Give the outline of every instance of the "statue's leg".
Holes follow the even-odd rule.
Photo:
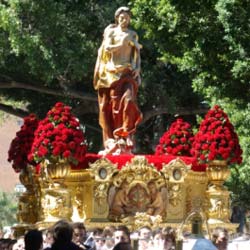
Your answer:
[[[113,129],[112,114],[111,110],[110,93],[110,89],[108,88],[101,88],[98,90],[98,94],[99,112],[99,123],[102,128],[103,132],[103,143],[108,140],[108,139],[113,138]]]
[[[123,121],[122,126],[124,131],[129,132],[129,134],[134,133],[135,127],[135,123],[138,117],[139,112],[136,104],[134,101],[134,92],[133,85],[129,83],[124,83],[123,87],[124,89],[123,98],[122,96],[123,104],[123,115],[122,119]]]
[[[118,129],[122,127],[122,109],[121,105],[123,105],[121,102],[122,94],[123,94],[121,86],[121,84],[117,83],[111,89],[110,94],[111,102],[112,118],[114,125],[114,130]]]
[[[112,104],[112,108],[114,123],[114,134],[119,137],[128,138],[130,134],[134,134],[136,126],[141,120],[141,114],[139,110],[135,101],[135,94],[134,85],[127,79],[125,80],[123,79],[117,83],[112,89],[111,100]]]

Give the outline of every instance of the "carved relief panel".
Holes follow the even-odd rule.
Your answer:
[[[112,220],[119,220],[125,217],[134,216],[138,212],[144,212],[148,214],[153,216],[160,215],[165,217],[165,209],[167,201],[166,188],[166,183],[163,175],[153,166],[148,163],[145,157],[141,156],[137,156],[132,159],[131,163],[127,163],[113,178],[109,194],[109,218]]]

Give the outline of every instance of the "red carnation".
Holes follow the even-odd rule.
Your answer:
[[[77,128],[80,126],[78,119],[71,114],[71,108],[58,101],[52,109],[48,111],[47,115],[40,123],[36,131],[34,140],[29,158],[32,158],[38,163],[46,159],[50,161],[58,161],[64,159],[72,164],[76,164],[84,159],[86,151],[86,147],[83,131]],[[76,125],[78,126],[71,126]]]
[[[26,168],[28,164],[33,165],[34,165],[33,159],[27,156],[31,153],[30,152],[34,138],[34,134],[39,122],[35,115],[34,114],[30,114],[30,115],[26,117],[23,119],[24,123],[21,127],[20,131],[16,132],[16,137],[12,140],[8,153],[8,162],[12,162],[12,166],[16,172],[20,172],[21,170]]]
[[[69,148],[73,150],[75,149],[76,145],[77,144],[73,141],[72,140],[69,144]]]
[[[72,153],[68,150],[67,150],[63,152],[63,157],[68,158],[71,154]]]
[[[159,155],[166,154],[190,156],[191,152],[190,154],[191,147],[193,140],[193,133],[190,124],[186,122],[181,119],[177,119],[176,121],[172,123],[168,131],[163,134],[159,141],[159,144],[157,145],[155,154]]]
[[[228,164],[233,164],[237,162],[241,162],[241,157],[242,151],[239,144],[238,136],[234,131],[234,127],[230,122],[228,117],[222,109],[217,105],[207,113],[204,119],[201,123],[198,133],[194,137],[193,147],[191,152],[193,156],[197,158],[198,162],[203,163],[207,163],[213,160],[226,160]]]

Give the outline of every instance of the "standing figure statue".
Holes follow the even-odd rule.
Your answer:
[[[134,144],[132,138],[137,126],[142,119],[142,115],[136,103],[136,98],[138,87],[140,83],[140,52],[141,46],[138,42],[138,37],[135,31],[128,29],[130,21],[131,13],[128,7],[120,7],[115,13],[115,24],[111,24],[104,29],[103,41],[99,50],[95,68],[94,79],[94,88],[98,91],[99,113],[99,122],[103,132],[103,136],[104,150],[99,154],[114,154],[131,153]]]

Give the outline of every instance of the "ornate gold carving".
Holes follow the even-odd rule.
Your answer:
[[[139,229],[145,226],[147,226],[153,229],[160,228],[162,222],[162,218],[160,215],[154,216],[152,216],[148,215],[150,214],[137,212],[134,217],[126,217],[121,219],[122,223],[125,224],[129,224],[131,229],[132,230],[134,231]]]
[[[222,223],[220,222],[229,223],[230,213],[229,195],[229,191],[225,190],[221,190],[221,191],[209,189],[206,193],[207,201],[207,214],[210,223]]]
[[[184,183],[169,183],[168,188],[169,197],[169,201],[167,209],[167,220],[181,220],[184,218],[186,211],[186,206],[185,208],[186,200],[186,187]]]
[[[132,158],[131,162],[126,164],[113,179],[113,184],[118,188],[125,179],[129,184],[130,182],[130,187],[134,185],[137,182],[146,184],[147,183],[151,180],[155,180],[158,188],[159,188],[164,185],[165,185],[165,180],[163,176],[161,174],[153,165],[148,163],[147,159],[143,156],[134,156],[136,157]]]
[[[71,168],[69,163],[64,161],[54,162],[52,163],[46,160],[42,163],[41,164],[45,175],[47,175],[47,179],[51,181],[52,179],[52,183],[55,184],[64,185],[64,181],[67,176],[69,175],[70,171]]]
[[[22,224],[32,224],[36,222],[37,220],[37,204],[35,201],[35,197],[34,193],[29,193],[25,192],[19,197],[18,210],[17,217],[18,221]]]
[[[82,182],[89,182],[91,178],[91,170],[89,169],[84,169],[82,170],[71,170],[69,174],[66,178],[66,182],[69,183],[67,182],[73,183],[73,182],[77,183]]]
[[[163,164],[163,167],[161,171],[164,174],[165,178],[169,180],[169,182],[175,183],[179,183],[184,182],[186,176],[188,172],[191,168],[191,165],[186,165],[180,158],[176,158],[169,163],[167,164]]]
[[[206,170],[206,171],[210,184],[212,184],[214,189],[219,189],[217,190],[225,189],[225,187],[223,185],[224,183],[230,175],[230,170],[227,165],[226,161],[220,161],[216,160],[211,162],[210,163]]]
[[[83,170],[81,177],[85,178],[84,180],[80,179],[77,182],[75,178],[76,174],[73,178],[67,178],[67,187],[71,195],[72,208],[73,210],[71,218],[72,221],[84,221],[89,218],[92,218],[93,213],[92,210],[93,196],[94,198],[93,191],[93,180],[90,179],[90,177],[89,173],[83,173],[89,171]],[[86,179],[88,175],[89,179]]]
[[[71,170],[70,175],[66,177],[65,183],[67,187],[70,192],[72,200],[72,205],[73,213],[71,219],[73,221],[84,221],[88,218],[92,218],[92,211],[93,189],[93,184],[94,182],[91,176],[91,170],[89,169],[85,169],[81,170]]]
[[[167,216],[167,220],[171,219],[174,220],[181,220],[184,218],[186,210],[185,206],[186,202],[186,179],[188,172],[189,170],[190,172],[191,165],[186,165],[180,158],[176,158],[176,159],[167,164],[164,164],[162,169],[161,171],[163,174],[166,180],[167,184],[168,199]]]
[[[205,185],[203,184],[207,185],[208,178],[207,177],[206,172],[198,172],[191,170],[189,170],[187,175],[185,181],[191,182],[193,184],[195,183]]]
[[[186,212],[187,214],[191,212],[191,211],[195,209],[197,201],[201,201],[202,209],[206,209],[206,203],[205,194],[207,187],[207,176],[205,172],[197,172],[190,170],[187,175],[185,180],[186,184],[186,194],[187,192],[186,199],[187,203],[186,204]]]
[[[213,222],[214,223],[209,223],[209,225],[210,231],[211,231],[217,227],[227,228],[225,229],[227,229],[229,234],[235,234],[239,225],[240,224],[232,223],[227,223],[221,222],[217,223]]]
[[[116,165],[104,158],[100,159],[91,165],[89,169],[77,170],[72,170],[64,177],[54,178],[56,175],[51,178],[48,173],[47,166],[41,166],[41,174],[37,175],[34,171],[34,167],[28,167],[29,170],[21,178],[26,187],[26,191],[20,198],[18,215],[20,224],[16,225],[16,230],[20,231],[31,227],[32,223],[36,223],[36,227],[40,228],[44,228],[51,225],[59,219],[64,218],[74,221],[83,221],[89,227],[95,227],[94,220],[98,221],[98,226],[104,226],[108,224],[116,225],[125,223],[132,229],[136,229],[145,223],[153,227],[158,224],[162,227],[170,225],[177,228],[180,222],[190,213],[198,208],[206,212],[211,228],[216,225],[225,226],[235,232],[235,225],[228,224],[229,210],[229,193],[222,185],[222,181],[216,177],[210,178],[211,174],[207,176],[207,172],[195,172],[187,168],[184,162],[178,159],[165,166],[160,172],[142,156],[136,156],[119,171]],[[152,206],[152,201],[150,197],[149,183],[152,183],[153,188],[159,196],[164,205],[164,211],[163,216],[159,216],[159,212],[152,213],[163,206]],[[124,200],[121,207],[124,211],[113,217],[112,210],[116,208],[115,196],[119,197],[119,193]],[[227,173],[216,173],[216,176],[227,176]],[[115,222],[105,223],[110,216]],[[178,169],[177,178],[174,178],[174,171]],[[207,189],[208,177],[210,185]],[[121,190],[125,182],[125,190]],[[151,220],[157,218],[155,224]]]
[[[108,192],[111,180],[113,175],[118,171],[117,167],[108,160],[104,158],[101,158],[94,163],[89,165],[91,168],[90,173],[93,178],[94,176],[93,192],[94,195],[93,200],[93,220],[103,219],[107,219],[109,211],[108,196]]]
[[[26,190],[19,198],[17,217],[18,220],[20,224],[19,227],[20,229],[23,225],[26,229],[27,225],[37,222],[38,218],[39,202],[40,202],[37,184],[37,180],[34,167],[32,166],[27,166],[26,168],[22,170],[19,177],[21,182],[26,188]]]
[[[94,213],[97,214],[104,215],[102,214],[107,214],[108,212],[109,207],[107,201],[107,195],[109,184],[109,183],[102,182],[97,185],[94,186],[94,195],[95,203],[96,203],[94,207]]]
[[[207,204],[207,214],[210,223],[226,222],[225,223],[229,222],[230,212],[229,196],[229,192],[226,187],[222,186],[227,178],[228,178],[230,174],[230,170],[227,165],[226,161],[212,161],[207,168],[206,172],[208,177],[209,185],[207,192],[206,190]]]
[[[81,184],[80,186],[78,186],[74,189],[74,193],[73,200],[72,202],[74,206],[73,207],[73,214],[72,219],[75,221],[84,221],[86,218],[86,214],[85,210],[86,206],[83,201],[84,188]],[[74,208],[76,208],[75,212],[74,209]],[[77,214],[77,215],[75,214],[76,212]]]
[[[112,163],[107,159],[106,158],[102,158],[91,164],[90,165],[91,170],[90,173],[94,178],[96,182],[106,182],[106,181],[111,179],[111,178],[114,173],[118,172],[117,165]],[[104,168],[106,170],[106,174],[105,178],[103,178],[100,176],[101,172]]]
[[[136,156],[119,171],[119,173],[113,177],[113,183],[110,194],[111,195],[110,212],[110,218],[115,220],[135,215],[137,211],[147,213],[150,215],[165,215],[166,199],[165,193],[161,191],[166,185],[164,177],[160,172],[156,170],[154,166],[148,163],[145,157],[141,156]]]
[[[56,187],[58,188],[53,188],[43,189],[42,192],[42,198],[41,202],[43,210],[44,221],[56,221],[63,218],[66,219],[70,220],[72,213],[71,199],[69,193],[67,189],[60,188]]]
[[[176,207],[179,206],[180,203],[182,199],[182,194],[181,185],[179,184],[173,183],[175,184],[170,184],[169,187],[169,202],[172,206]]]

